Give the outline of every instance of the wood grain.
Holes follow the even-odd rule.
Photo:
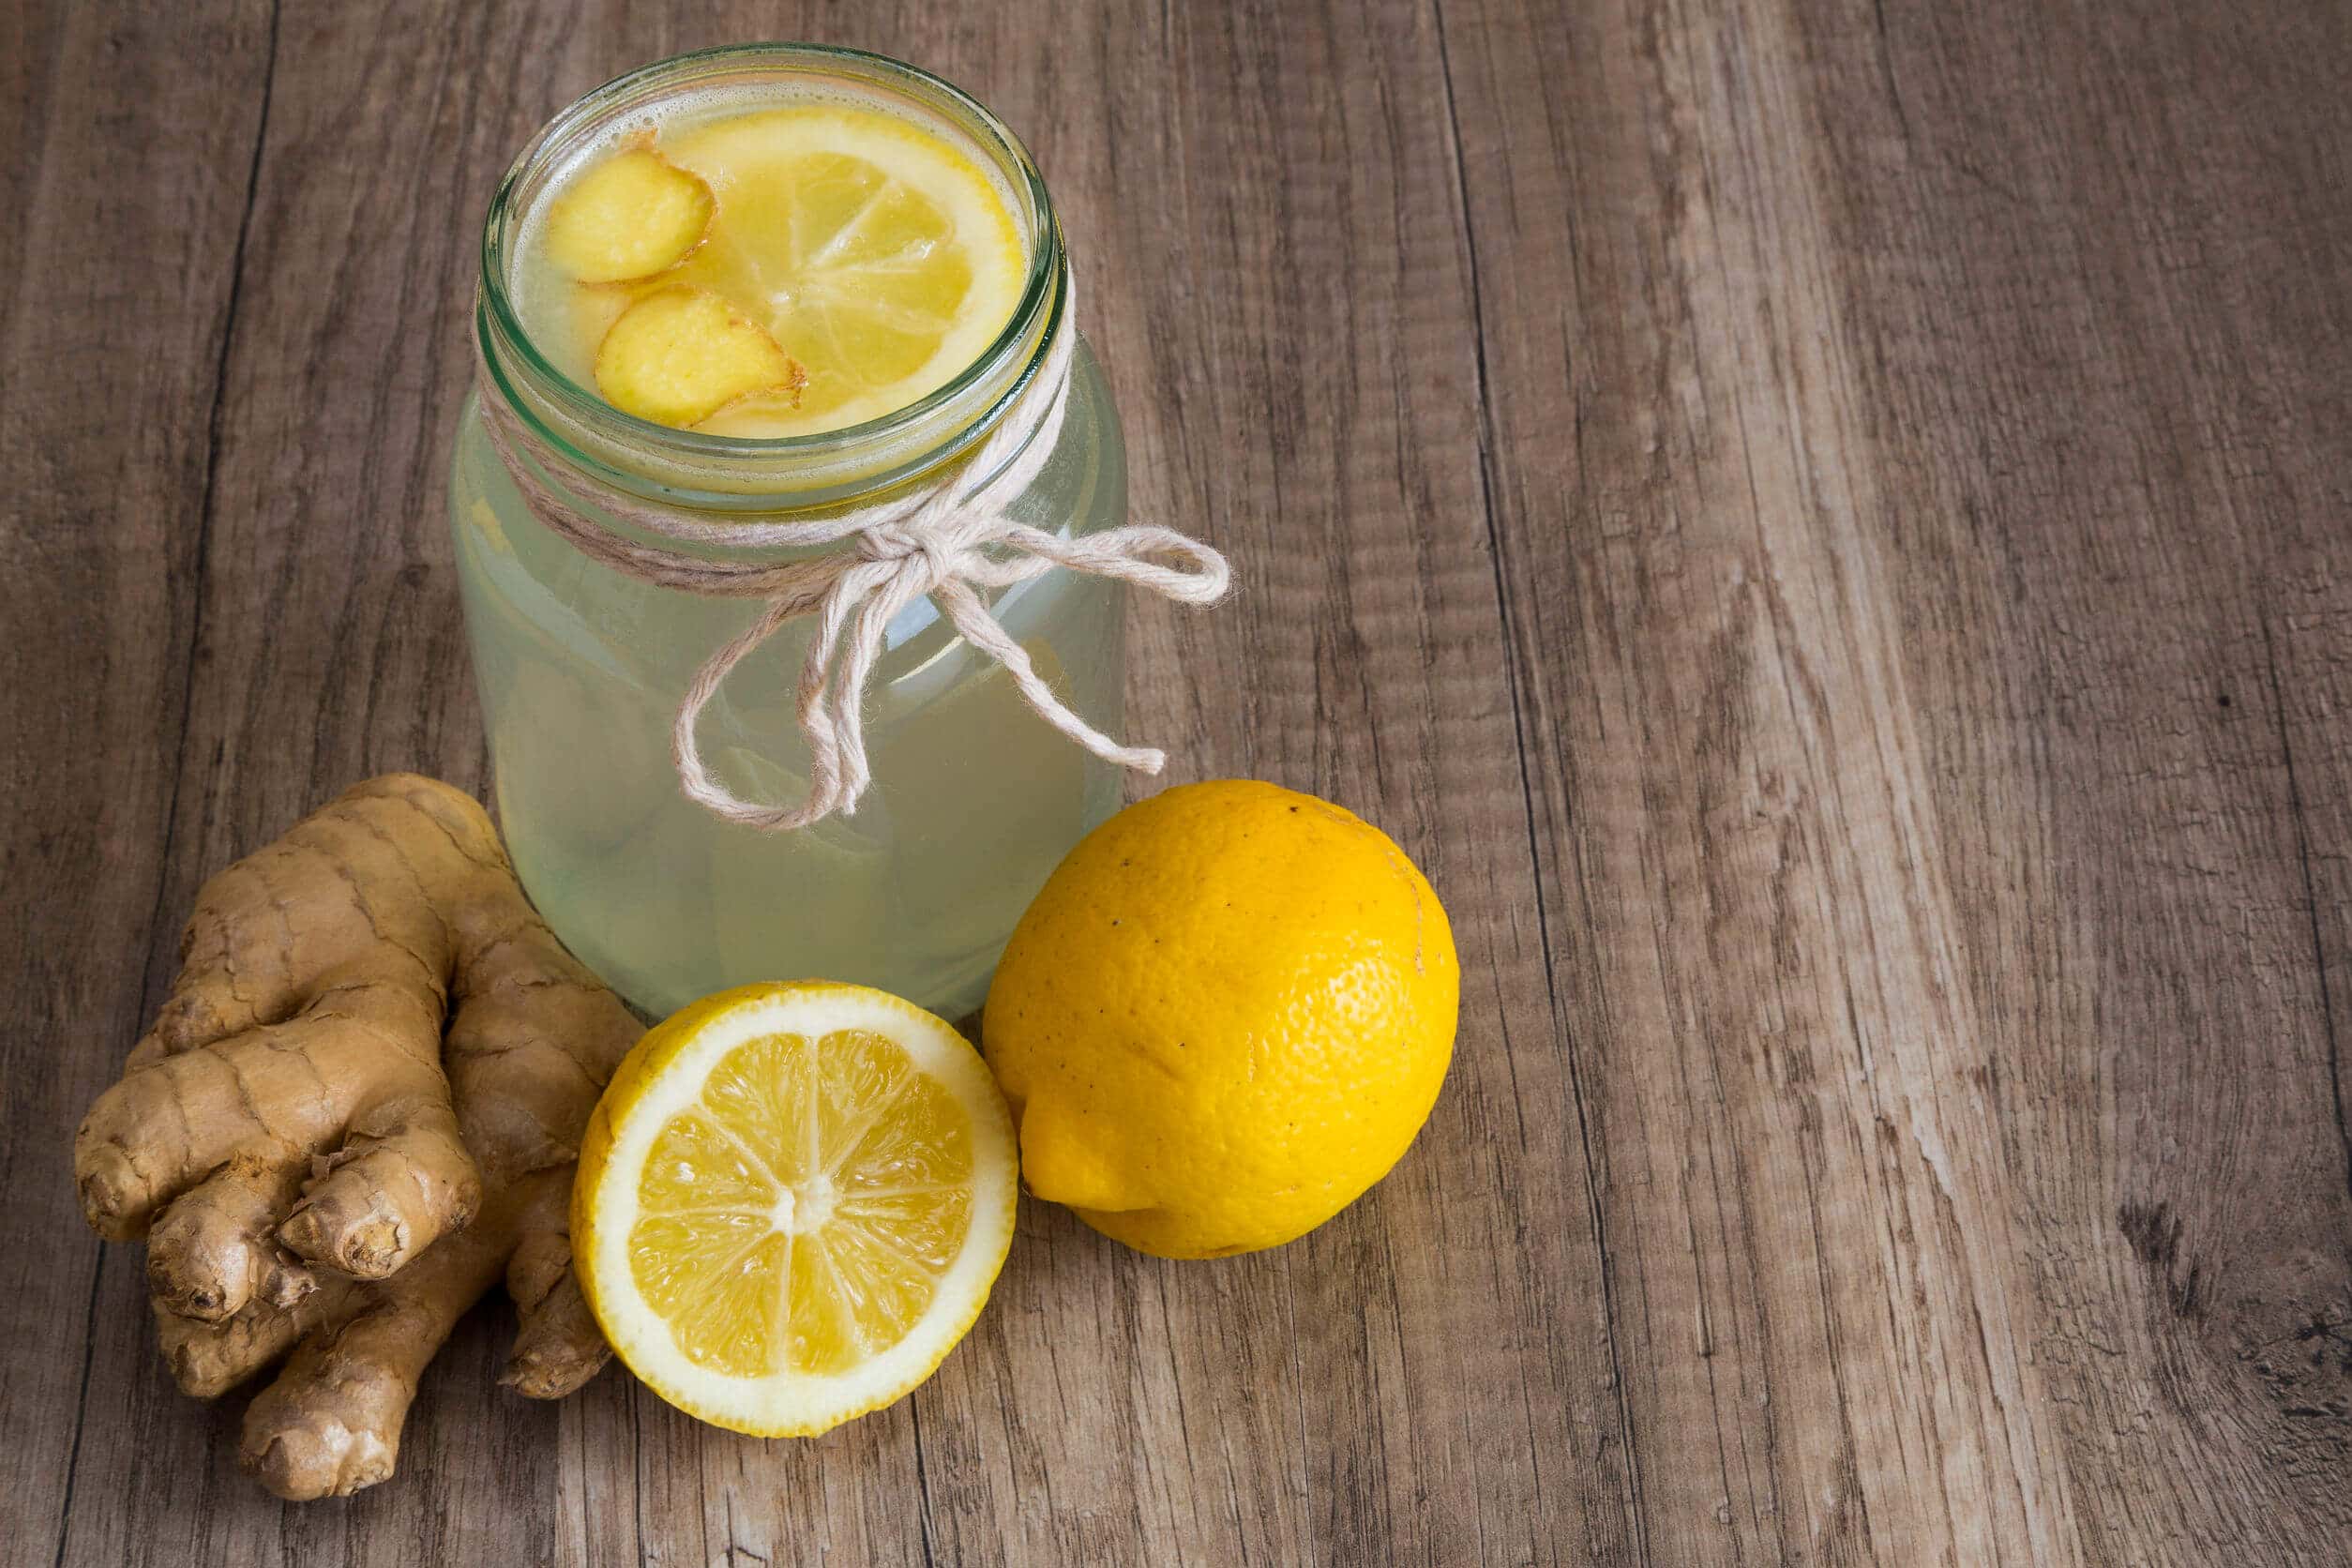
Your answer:
[[[11,7],[0,61],[8,151],[0,166],[0,497],[6,567],[0,567],[0,771],[8,802],[0,933],[14,1016],[0,1036],[0,1082],[7,1089],[0,1184],[9,1194],[0,1242],[0,1558],[44,1560],[58,1551],[83,1459],[134,1444],[202,1454],[206,1422],[175,1410],[167,1437],[104,1395],[107,1372],[121,1365],[155,1372],[143,1326],[105,1307],[140,1268],[121,1248],[106,1259],[80,1220],[64,1140],[144,1021],[143,982],[181,919],[165,894],[181,856],[172,840],[182,743],[219,744],[188,734],[198,592],[218,503],[222,355],[235,318],[235,277],[268,54],[266,12],[252,5],[196,4],[116,16],[68,5]]]
[[[2309,147],[2343,145],[2323,38],[2289,13],[2191,28],[2110,12],[1728,5],[1581,9],[1567,27],[1473,10],[1462,68],[1467,167],[1500,168],[1472,202],[1512,640],[1537,749],[1549,926],[1574,932],[1571,1036],[1596,1095],[1616,1340],[1629,1364],[1645,1543],[1664,1561],[2331,1561],[2344,1551],[2345,1165],[2325,973],[2344,957],[2342,882],[2319,882],[2346,847],[2340,678],[2277,676],[2273,560],[2291,563],[2302,656],[2340,665],[2344,594],[2323,540],[2345,536],[2342,473],[2344,370],[2309,351],[2342,324],[2344,214]],[[2282,422],[2245,423],[2250,387]]]
[[[0,1210],[0,1559],[66,1564],[246,1562],[2339,1563],[2352,1536],[2352,741],[2351,13],[2325,7],[1834,0],[1399,0],[1123,7],[869,5],[13,5],[0,36],[0,731],[13,990]],[[807,36],[904,55],[971,87],[1025,133],[1054,188],[1131,441],[1138,513],[1195,528],[1231,552],[1245,591],[1211,617],[1136,605],[1133,726],[1171,743],[1180,776],[1259,776],[1340,799],[1395,833],[1446,897],[1465,962],[1457,1065],[1416,1150],[1366,1200],[1293,1247],[1203,1265],[1143,1259],[1035,1203],[974,1335],[912,1400],[812,1443],[758,1443],[691,1424],[615,1371],[555,1408],[493,1390],[508,1314],[477,1311],[427,1379],[397,1480],[342,1504],[282,1507],[234,1470],[236,1414],[180,1399],[152,1352],[136,1253],[98,1247],[80,1226],[63,1155],[71,1126],[152,1006],[196,882],[354,777],[396,765],[485,782],[441,503],[480,213],[510,153],[562,103],[620,69],[678,50],[757,36]]]

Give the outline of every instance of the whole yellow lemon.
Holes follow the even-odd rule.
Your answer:
[[[992,984],[983,1020],[986,1057],[1015,1111],[1025,1183],[1036,1196],[1071,1206],[1093,1228],[1145,1252],[1174,1259],[1219,1256],[1285,1244],[1330,1218],[1391,1169],[1429,1115],[1450,1059],[1458,1014],[1459,967],[1447,918],[1428,882],[1391,839],[1349,812],[1317,798],[1259,782],[1229,780],[1178,787],[1126,808],[1087,837],[1058,867],[1017,927]]]

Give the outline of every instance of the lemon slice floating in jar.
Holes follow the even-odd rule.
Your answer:
[[[721,434],[771,438],[844,428],[914,403],[976,360],[1012,317],[1027,281],[1028,252],[1003,190],[971,157],[943,137],[895,114],[842,104],[810,103],[721,117],[666,132],[657,150],[635,146],[610,160],[633,159],[627,181],[598,164],[579,177],[573,207],[595,210],[598,235],[631,232],[611,204],[642,189],[644,229],[659,235],[611,259],[586,248],[555,256],[576,280],[577,327],[595,341],[656,294],[684,287],[715,297],[762,332],[794,370],[706,410],[695,400],[646,400],[636,389],[677,376],[677,360],[694,345],[671,334],[659,343],[671,369],[656,376],[607,339],[595,367],[599,390],[616,406],[643,417]],[[650,276],[626,272],[647,251],[677,258]],[[708,223],[693,228],[694,189],[710,193]],[[741,364],[741,347],[713,338],[712,357]]]
[[[650,1032],[615,1072],[584,1137],[571,1210],[575,1268],[595,1317],[626,1365],[666,1400],[704,1421],[759,1436],[809,1436],[900,1398],[929,1376],[974,1321],[1003,1264],[1013,1230],[1018,1162],[1007,1108],[976,1051],[944,1022],[908,1003],[864,987],[806,983],[742,988],[698,1002]]]

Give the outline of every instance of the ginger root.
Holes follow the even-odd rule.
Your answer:
[[[679,284],[658,290],[635,301],[615,320],[599,345],[592,367],[597,388],[613,406],[652,422],[688,429],[739,399],[761,393],[780,393],[796,400],[808,377],[805,369],[779,346],[769,331],[717,293]]]
[[[705,241],[717,205],[713,190],[702,178],[669,161],[652,147],[650,134],[643,143],[618,152],[578,176],[550,206],[544,237],[550,258],[578,282],[592,284],[625,282],[656,276],[683,261]]]
[[[209,1398],[293,1352],[245,1417],[241,1461],[273,1491],[291,1500],[346,1494],[389,1476],[417,1379],[460,1316],[503,1274],[521,1320],[504,1381],[535,1397],[561,1397],[590,1379],[610,1354],[571,1278],[566,1205],[579,1138],[605,1081],[641,1030],[624,1005],[563,949],[524,898],[484,811],[466,794],[418,776],[393,775],[365,782],[204,885],[183,940],[181,971],[154,1027],[132,1049],[123,1078],[97,1100],[75,1138],[75,1173],[88,1221],[108,1239],[148,1238],[148,1275],[165,1358],[184,1391]]]

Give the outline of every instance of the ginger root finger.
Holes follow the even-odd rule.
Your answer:
[[[481,1184],[475,1162],[460,1138],[453,1108],[437,1097],[420,1096],[389,1101],[354,1122],[344,1147],[278,1229],[279,1238],[300,1258],[363,1278],[381,1278],[394,1272],[445,1232],[462,1229],[480,1202]]]
[[[444,1239],[408,1267],[384,1281],[338,1283],[288,1311],[255,1304],[241,1321],[196,1332],[161,1318],[173,1371],[189,1392],[219,1393],[294,1348],[277,1380],[255,1398],[245,1418],[239,1463],[273,1493],[293,1501],[347,1494],[388,1478],[397,1462],[402,1430],[422,1373],[460,1319],[505,1271],[521,1322],[503,1383],[535,1398],[555,1398],[573,1393],[604,1366],[611,1353],[571,1277],[567,1235],[560,1229],[574,1168],[569,1164],[527,1173],[499,1191],[467,1229]]]
[[[153,1304],[159,1349],[175,1383],[183,1393],[198,1398],[214,1398],[241,1384],[285,1355],[306,1333],[321,1325],[340,1321],[349,1315],[362,1284],[334,1275],[322,1275],[311,1291],[282,1306],[257,1295],[232,1317],[213,1323],[176,1314],[160,1302]]]
[[[166,1058],[131,1073],[99,1097],[78,1132],[74,1162],[86,1217],[101,1234],[117,1241],[143,1235],[161,1208],[236,1157],[298,1169],[342,1141],[355,1108],[388,1092],[448,1100],[435,1048],[429,1054],[420,1041],[392,1052],[373,1033],[355,1033],[343,1012],[311,1009],[294,1018]]]
[[[183,939],[181,972],[155,1026],[134,1050],[128,1074],[96,1103],[76,1139],[76,1176],[90,1224],[112,1240],[143,1235],[163,1208],[236,1157],[310,1174],[312,1161],[364,1153],[384,1136],[362,1118],[392,1099],[451,1105],[441,1048],[452,988],[475,957],[466,933],[526,907],[481,807],[459,792],[413,775],[364,782],[204,885]],[[351,1186],[283,1239],[317,1262],[380,1272],[396,1267],[472,1210],[477,1178],[460,1143],[442,1138],[420,1169],[435,1184],[415,1203],[349,1204]]]
[[[204,885],[183,942],[183,968],[155,1024],[134,1048],[123,1079],[96,1102],[76,1138],[76,1176],[92,1226],[113,1238],[150,1235],[149,1276],[162,1354],[183,1390],[213,1396],[293,1354],[246,1418],[245,1464],[281,1497],[340,1495],[389,1475],[418,1377],[456,1319],[505,1273],[521,1313],[506,1382],[538,1397],[559,1396],[587,1380],[610,1355],[569,1275],[565,1208],[580,1137],[604,1082],[642,1030],[625,1006],[565,952],[527,903],[481,807],[460,792],[413,775],[364,782]]]
[[[293,1501],[344,1495],[388,1478],[397,1461],[400,1435],[422,1373],[459,1319],[496,1279],[503,1262],[505,1224],[487,1214],[482,1222],[445,1240],[390,1279],[355,1285],[337,1314],[305,1334],[279,1376],[249,1407],[244,1422],[239,1463],[274,1494]]]
[[[76,1140],[76,1176],[89,1223],[112,1240],[143,1235],[161,1209],[236,1156],[306,1170],[314,1157],[337,1153],[359,1114],[396,1096],[450,1102],[440,1052],[451,983],[466,957],[447,911],[520,896],[481,809],[455,791],[408,775],[359,786],[205,883],[184,936],[182,970],[155,1026],[134,1050],[127,1077],[95,1104]],[[414,1232],[393,1267],[471,1205],[460,1202]],[[309,1238],[325,1258],[343,1256],[349,1238],[339,1226]],[[457,1149],[444,1179],[462,1190],[472,1161]]]
[[[568,1208],[576,1151],[602,1088],[642,1030],[613,995],[595,981],[535,918],[479,946],[480,960],[468,973],[468,996],[452,1021],[445,1056],[468,1144],[481,1154],[492,1181],[506,1184],[514,1198],[506,1286],[519,1312],[519,1328],[502,1382],[535,1399],[563,1397],[591,1380],[612,1354],[572,1277]]]
[[[322,1314],[286,1313],[254,1345],[272,1342],[290,1322],[305,1323],[299,1343],[276,1380],[248,1408],[239,1461],[271,1491],[292,1501],[349,1493],[387,1478],[397,1460],[402,1429],[423,1371],[460,1319],[505,1271],[517,1298],[522,1324],[505,1383],[535,1397],[557,1397],[574,1391],[602,1367],[611,1353],[570,1282],[567,1240],[560,1263],[549,1249],[548,1217],[564,1213],[573,1168],[570,1164],[526,1174],[499,1192],[467,1230],[448,1237],[389,1280],[356,1284]],[[518,1277],[552,1281],[535,1299],[526,1299]]]
[[[233,1159],[213,1176],[169,1206],[149,1234],[147,1272],[152,1297],[159,1307],[204,1322],[219,1322],[238,1313],[257,1295],[285,1306],[315,1287],[315,1275],[268,1238],[273,1219],[298,1198],[300,1172],[261,1160]]]
[[[501,1382],[533,1398],[559,1398],[585,1384],[611,1359],[611,1349],[590,1312],[572,1271],[567,1208],[574,1168],[567,1165],[559,1170],[538,1173],[515,1216],[518,1237],[506,1272],[506,1288],[518,1309],[519,1327]]]
[[[568,1269],[536,1305],[525,1310],[501,1383],[533,1399],[563,1398],[586,1384],[611,1359],[612,1350],[595,1319],[573,1274]]]

